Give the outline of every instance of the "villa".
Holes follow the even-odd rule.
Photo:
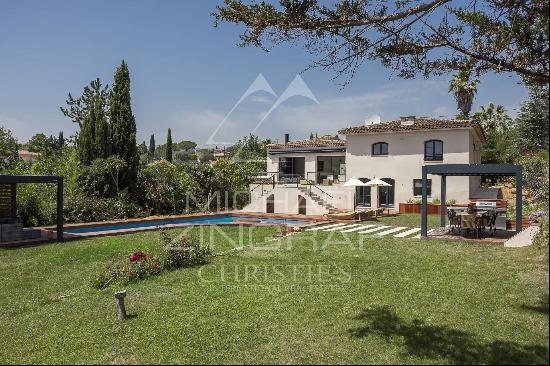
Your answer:
[[[425,117],[406,116],[398,120],[346,128],[339,131],[339,135],[293,141],[286,134],[284,143],[270,144],[267,148],[267,172],[255,177],[250,186],[251,202],[243,210],[253,212],[319,215],[327,213],[332,209],[351,210],[355,208],[385,207],[389,209],[395,208],[399,203],[420,198],[422,193],[422,167],[426,165],[443,164],[481,164],[481,148],[485,140],[485,135],[479,124],[469,120],[436,119]],[[498,189],[480,188],[480,177],[449,177],[446,188],[448,201],[467,202],[473,199],[497,199]],[[345,187],[344,183],[354,176],[365,183],[376,177],[388,183],[389,187]],[[428,198],[439,199],[440,181],[429,177],[427,187]]]

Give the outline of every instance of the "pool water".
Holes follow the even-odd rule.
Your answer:
[[[270,218],[250,216],[241,216],[224,215],[220,216],[211,216],[191,218],[185,218],[166,220],[160,220],[137,222],[119,223],[110,225],[92,226],[88,227],[70,228],[65,229],[64,232],[67,233],[77,234],[99,232],[112,231],[128,229],[136,229],[160,227],[167,225],[186,225],[209,224],[224,224],[239,221],[243,221],[258,220],[258,222],[266,224],[276,224],[299,225],[309,222],[304,220]]]

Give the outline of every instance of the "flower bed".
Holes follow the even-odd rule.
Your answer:
[[[414,213],[416,214],[420,214],[421,212],[421,206],[423,205],[416,203],[399,203],[399,213],[406,214]],[[441,213],[440,206],[439,204],[428,203],[427,208],[427,213],[435,215],[435,214],[439,214]]]

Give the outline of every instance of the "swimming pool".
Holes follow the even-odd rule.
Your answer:
[[[184,226],[189,225],[214,224],[228,224],[241,221],[251,221],[265,224],[300,225],[309,223],[309,221],[292,219],[272,218],[257,216],[243,216],[222,215],[218,216],[186,217],[175,219],[157,220],[120,223],[108,225],[91,226],[87,226],[71,228],[65,228],[64,232],[70,234],[81,234],[113,231],[133,229],[141,229],[154,228],[172,225]]]

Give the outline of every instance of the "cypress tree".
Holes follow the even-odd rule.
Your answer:
[[[104,101],[98,96],[94,104],[95,126],[95,152],[96,158],[108,158],[111,154],[111,149],[109,129],[109,125],[104,110]]]
[[[60,131],[58,137],[58,146],[60,149],[64,147],[65,143],[64,134],[63,136],[63,131]]]
[[[171,130],[169,127],[168,131],[166,147],[165,155],[165,159],[170,162],[172,162],[172,141]]]
[[[155,138],[153,133],[150,138],[149,147],[149,155],[150,157],[154,157],[156,147],[155,144]]]
[[[102,87],[99,78],[91,82],[89,87],[85,87],[87,95],[84,119],[81,124],[81,129],[77,139],[77,151],[79,159],[84,165],[88,165],[94,160],[98,158],[107,158],[110,154],[110,145],[108,129],[109,129],[105,111],[106,103],[105,91]],[[59,140],[64,139],[61,131]]]
[[[128,187],[131,193],[135,193],[135,189],[137,177],[137,167],[139,160],[137,153],[136,138],[136,134],[137,130],[131,106],[130,87],[130,76],[128,67],[124,59],[121,64],[115,72],[113,88],[110,97],[110,107],[109,111],[110,121],[111,151],[113,155],[116,155],[126,162],[126,168],[121,173],[120,188]]]
[[[77,154],[80,162],[85,165],[89,165],[95,158],[95,120],[93,115],[90,112],[85,118],[82,124],[77,140]]]

